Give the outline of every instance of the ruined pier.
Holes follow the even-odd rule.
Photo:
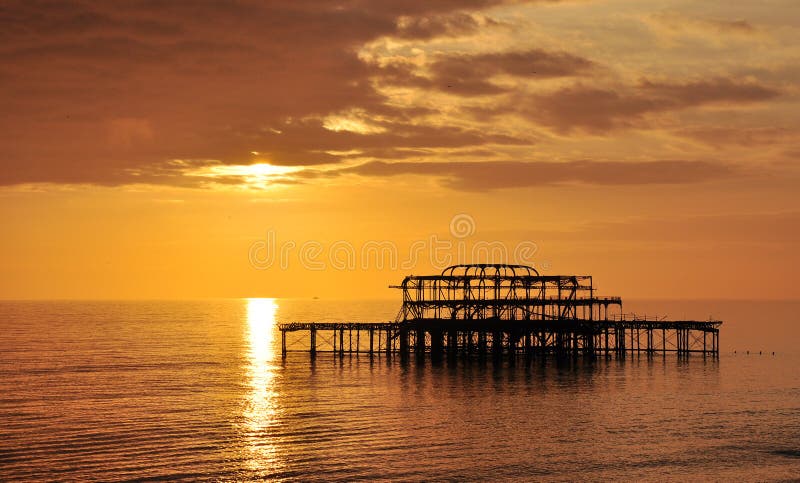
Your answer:
[[[696,353],[718,357],[720,321],[664,320],[623,314],[621,297],[597,297],[590,276],[574,276],[541,275],[532,267],[519,265],[476,264],[448,266],[440,275],[406,277],[398,287],[402,292],[402,306],[395,321],[385,322],[296,322],[280,324],[282,354],[292,351],[331,352],[338,354],[401,355],[430,353],[431,357],[460,354],[493,355],[610,355],[623,356],[630,353],[676,353],[681,356]]]

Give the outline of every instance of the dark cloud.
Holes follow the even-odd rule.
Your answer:
[[[489,81],[491,78],[502,74],[530,78],[544,78],[570,76],[586,73],[593,66],[592,62],[584,58],[561,52],[548,52],[541,50],[530,50],[523,52],[512,52],[476,55],[465,55],[443,58],[434,62],[431,68],[434,78],[434,85],[441,90],[446,90],[463,95],[491,94],[503,90]]]
[[[179,159],[192,160],[192,168],[209,164],[247,164],[261,160],[277,165],[294,166],[307,166],[338,162],[355,155],[391,159],[399,159],[426,154],[432,149],[463,149],[494,144],[513,145],[526,144],[530,141],[499,134],[450,126],[432,126],[395,122],[375,123],[385,131],[367,135],[349,131],[334,131],[324,128],[321,120],[312,119],[282,123],[276,123],[256,129],[242,127],[235,132],[207,130],[207,139],[186,139]],[[59,162],[59,152],[64,146],[44,146],[41,150],[50,152],[52,157],[45,163],[31,163],[0,171],[0,184],[11,184],[42,180],[58,183],[89,183],[115,185],[129,182],[179,184],[176,178],[187,167],[170,162],[178,156],[165,157],[155,141],[159,136],[145,119],[113,119],[94,138],[95,152],[105,154],[105,158],[66,165]],[[92,143],[90,137],[78,137],[73,142],[77,144]],[[111,170],[99,168],[97,163],[104,163],[115,168]]]
[[[682,129],[675,133],[680,136],[690,138],[715,147],[738,146],[748,147],[769,145],[777,143],[796,135],[794,130],[777,127],[724,127],[706,126],[704,127],[694,127]]]
[[[386,106],[386,99],[371,86],[374,70],[357,56],[359,47],[382,36],[401,36],[412,39],[470,31],[479,20],[469,12],[498,3],[492,0],[392,1],[299,2],[122,0],[117,2],[98,2],[4,1],[0,6],[0,100],[0,184],[32,182],[63,182],[120,183],[139,180],[129,174],[174,159],[215,159],[232,163],[248,163],[250,151],[274,152],[278,164],[312,164],[337,160],[323,151],[340,147],[375,147],[381,141],[396,139],[399,147],[459,146],[492,141],[492,136],[458,129],[413,127],[408,120],[422,111]],[[323,129],[286,129],[285,121],[319,117],[354,108],[376,115],[402,132],[373,139],[349,133],[330,134]],[[282,138],[268,133],[269,126],[278,126],[287,134]],[[299,131],[309,135],[300,146]]]
[[[466,13],[457,13],[449,15],[439,15],[420,17],[401,17],[398,21],[398,27],[395,36],[399,38],[410,39],[427,39],[436,37],[465,35],[477,32],[481,28],[503,25],[492,19],[484,17],[480,18]]]
[[[583,129],[589,131],[606,131],[613,128],[640,124],[646,114],[714,104],[736,105],[768,100],[780,95],[777,90],[751,81],[742,82],[722,77],[712,79],[678,83],[655,82],[645,81],[634,87],[624,87],[617,90],[605,89],[582,84],[578,84],[545,94],[534,96],[528,101],[519,103],[521,112],[530,118],[561,131],[569,131],[573,129]]]
[[[325,151],[347,152],[356,150],[375,157],[394,158],[406,157],[409,152],[419,152],[425,148],[463,148],[496,144],[513,145],[526,144],[530,141],[492,132],[449,126],[438,126],[420,125],[398,122],[375,122],[374,126],[384,131],[370,134],[347,131],[334,131],[324,128],[321,122],[316,120],[308,120],[280,126],[280,134],[269,132],[251,133],[252,145],[256,151],[268,154],[274,165],[309,165],[335,162],[341,156],[325,154]]]
[[[746,103],[767,100],[775,97],[780,93],[776,90],[754,82],[746,81],[742,82],[723,77],[683,83],[652,82],[645,80],[638,87],[649,96],[657,98],[668,104],[672,103],[672,107],[678,108],[715,103]]]
[[[577,161],[571,162],[524,162],[508,161],[486,162],[413,162],[391,163],[380,161],[369,162],[358,166],[340,170],[334,174],[354,174],[381,177],[403,175],[419,175],[441,178],[446,186],[459,190],[474,191],[541,186],[568,183],[577,183],[603,185],[679,184],[700,182],[732,176],[734,168],[714,163],[693,161],[669,160],[667,161],[639,162]]]
[[[730,21],[724,20],[710,20],[711,24],[715,26],[718,30],[723,31],[743,33],[752,33],[756,30],[754,26],[745,20],[734,20]]]
[[[588,76],[598,71],[592,61],[580,55],[536,49],[514,52],[438,55],[419,72],[402,63],[379,67],[358,56],[360,47],[383,36],[410,40],[469,34],[499,25],[479,11],[504,0],[390,0],[303,1],[125,0],[111,2],[26,0],[0,2],[0,185],[34,182],[120,184],[135,182],[185,183],[178,178],[185,168],[171,163],[177,159],[200,163],[246,164],[262,160],[282,165],[309,166],[337,162],[355,155],[377,159],[406,159],[444,150],[481,151],[504,146],[534,144],[533,136],[511,136],[492,126],[491,112],[517,113],[534,122],[563,131],[578,129],[601,131],[642,122],[652,113],[717,103],[737,104],[770,99],[778,92],[759,83],[722,78],[684,83],[643,82],[633,87],[606,89],[590,86]],[[432,120],[439,107],[426,102],[427,107],[390,103],[378,86],[389,84],[427,90],[437,90],[467,96],[513,92],[492,81],[502,76],[524,79],[584,76],[583,82],[557,91],[516,96],[511,103],[485,109],[474,128],[446,126]],[[373,128],[369,133],[326,129],[326,115],[354,115]],[[453,186],[475,190],[466,177],[452,176]],[[498,185],[515,183],[500,172],[487,177]],[[424,169],[410,162],[408,169]]]
[[[585,73],[594,66],[593,62],[585,58],[562,52],[550,52],[537,49],[519,52],[509,52],[474,55],[460,55],[444,57],[434,62],[430,69],[439,77],[449,77],[462,79],[470,76],[486,78],[501,74],[506,74],[522,77],[552,77],[569,76]]]
[[[749,22],[743,19],[732,20],[694,17],[668,11],[651,15],[650,20],[660,27],[672,32],[695,31],[707,35],[711,33],[716,34],[751,35],[757,32],[757,29]]]
[[[564,52],[551,52],[538,49],[524,51],[495,53],[472,55],[460,54],[437,57],[428,67],[430,73],[429,77],[414,73],[414,66],[399,64],[386,66],[378,72],[383,82],[397,85],[436,89],[441,91],[464,96],[490,95],[509,92],[509,88],[503,87],[492,82],[492,78],[502,75],[531,79],[576,76],[590,73],[596,65],[588,59]]]
[[[181,33],[181,24],[153,17],[133,17],[126,15],[113,15],[107,12],[95,10],[81,2],[45,2],[39,1],[15,2],[11,1],[0,4],[0,38],[5,42],[10,41],[41,42],[45,33],[50,39],[68,37],[74,37],[86,34],[109,35],[117,35],[124,34],[131,35],[164,36],[169,37]]]

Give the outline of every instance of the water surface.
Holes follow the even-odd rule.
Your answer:
[[[293,320],[392,320],[398,308],[396,301],[356,302],[257,299],[177,302],[0,302],[0,479],[158,479],[175,478],[219,480],[286,479],[532,479],[575,480],[612,478],[662,480],[708,479],[773,480],[800,478],[800,352],[796,350],[799,302],[629,302],[625,309],[681,317],[724,319],[721,358],[631,357],[625,359],[573,360],[539,359],[530,364],[471,360],[401,362],[384,357],[319,355],[315,360],[300,352],[281,360],[276,323]]]

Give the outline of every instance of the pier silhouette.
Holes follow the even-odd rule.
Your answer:
[[[611,355],[623,356],[627,353],[676,353],[681,356],[696,353],[717,357],[719,353],[719,331],[722,321],[668,320],[622,313],[621,297],[597,296],[590,275],[542,275],[532,267],[521,265],[491,264],[471,264],[446,267],[439,275],[407,276],[395,288],[402,290],[402,305],[395,320],[388,322],[296,322],[280,324],[282,354],[292,351],[331,352],[341,355],[356,353],[399,355],[430,353],[432,357],[457,354],[500,355],[527,354],[584,355],[588,356]]]

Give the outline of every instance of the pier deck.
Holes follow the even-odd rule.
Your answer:
[[[719,321],[677,320],[673,321],[635,320],[612,320],[588,321],[579,319],[550,321],[484,320],[478,321],[428,319],[399,322],[311,322],[279,324],[283,355],[290,351],[331,352],[342,355],[350,353],[387,354],[429,353],[433,355],[462,353],[469,354],[573,354],[596,355],[611,354],[622,355],[633,352],[686,354],[695,353],[719,355]]]

